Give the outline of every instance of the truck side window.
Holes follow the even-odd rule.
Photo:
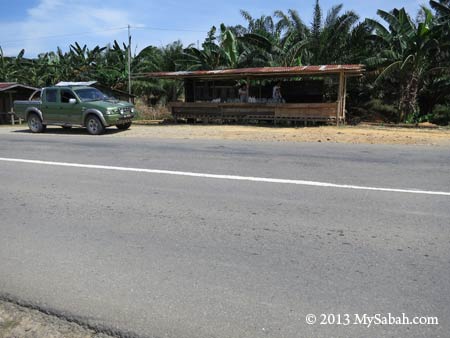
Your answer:
[[[72,91],[65,89],[60,91],[60,102],[63,103],[69,103],[69,99],[76,99],[76,98]]]
[[[45,92],[46,102],[56,103],[57,101],[57,89],[46,89]]]

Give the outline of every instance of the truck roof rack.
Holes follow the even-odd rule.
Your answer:
[[[54,86],[66,87],[81,86],[90,86],[96,83],[97,83],[97,81],[93,81],[79,82],[66,82],[62,81],[58,83]]]

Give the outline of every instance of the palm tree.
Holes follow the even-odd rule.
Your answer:
[[[344,5],[340,4],[332,7],[328,12],[324,21],[321,20],[319,0],[316,1],[314,18],[309,38],[309,43],[306,48],[310,54],[309,64],[321,64],[340,63],[347,53],[349,49],[348,38],[351,34],[352,30],[359,19],[358,15],[352,11],[348,11],[343,14],[340,14]]]
[[[280,40],[280,50],[282,51],[280,59],[282,59],[281,64],[285,66],[301,66],[304,62],[307,49],[306,47],[309,43],[308,39],[310,35],[310,29],[302,20],[296,10],[290,8],[287,15],[281,11],[275,11],[274,15],[279,18],[277,25],[279,31],[284,32]]]
[[[289,11],[293,21],[286,15],[280,11],[275,12],[274,16],[281,19],[276,23],[271,16],[265,16],[255,19],[246,11],[241,11],[242,16],[248,21],[248,27],[244,30],[244,34],[239,39],[243,47],[242,56],[242,60],[247,60],[247,64],[251,63],[255,66],[282,66],[301,65],[301,60],[300,56],[301,48],[301,42],[297,43],[296,34],[287,34],[283,39],[282,32],[289,28],[293,32],[301,31],[302,23],[298,15],[295,11]],[[299,30],[292,29],[295,25]]]
[[[297,12],[291,9],[287,15],[281,11],[274,12],[279,19],[278,26],[284,29],[284,33],[282,41],[289,40],[289,47],[295,49],[297,56],[301,56],[302,62],[306,64],[321,64],[340,63],[348,54],[348,50],[351,49],[351,44],[349,39],[359,18],[353,11],[348,11],[343,14],[340,14],[343,8],[342,4],[334,6],[329,10],[324,20],[319,0],[316,0],[311,27],[307,27],[301,20]]]
[[[134,58],[132,66],[134,73],[138,75],[143,73],[152,72],[165,71],[169,72],[178,70],[179,66],[183,61],[183,46],[180,40],[172,43],[160,48],[149,46],[145,48]],[[183,89],[182,83],[179,81],[155,79],[144,79],[140,78],[133,81],[133,92],[147,98],[154,97],[158,101],[162,102],[167,101],[174,101],[178,99],[182,93]]]

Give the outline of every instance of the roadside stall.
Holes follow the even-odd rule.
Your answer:
[[[364,70],[363,65],[323,65],[321,66],[274,67],[232,69],[205,71],[162,72],[139,74],[138,77],[180,80],[184,81],[185,96],[183,102],[171,102],[168,107],[175,119],[211,121],[256,121],[260,120],[273,121],[303,121],[306,125],[307,121],[334,123],[338,125],[345,122],[346,84],[349,77],[361,76]],[[244,101],[239,93],[242,87],[249,92]],[[281,98],[275,97],[276,86],[280,86]]]
[[[37,88],[12,82],[0,82],[0,124],[7,123],[15,124],[15,116],[13,110],[13,104],[14,100],[27,100],[31,94],[37,90]]]

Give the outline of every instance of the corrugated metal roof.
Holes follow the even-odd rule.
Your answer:
[[[37,88],[25,85],[22,85],[15,82],[0,82],[0,91],[4,91],[12,89],[18,87],[20,87],[32,90],[37,90]]]
[[[251,68],[228,69],[218,70],[165,72],[159,72],[136,74],[136,77],[181,79],[186,78],[226,78],[249,77],[277,77],[290,76],[311,75],[334,74],[338,74],[342,72],[350,76],[356,76],[361,75],[364,70],[364,65],[356,64],[352,64],[348,65],[327,65],[307,66],[285,67],[273,67]]]
[[[10,82],[0,82],[0,90],[4,90],[17,84],[18,83]]]

